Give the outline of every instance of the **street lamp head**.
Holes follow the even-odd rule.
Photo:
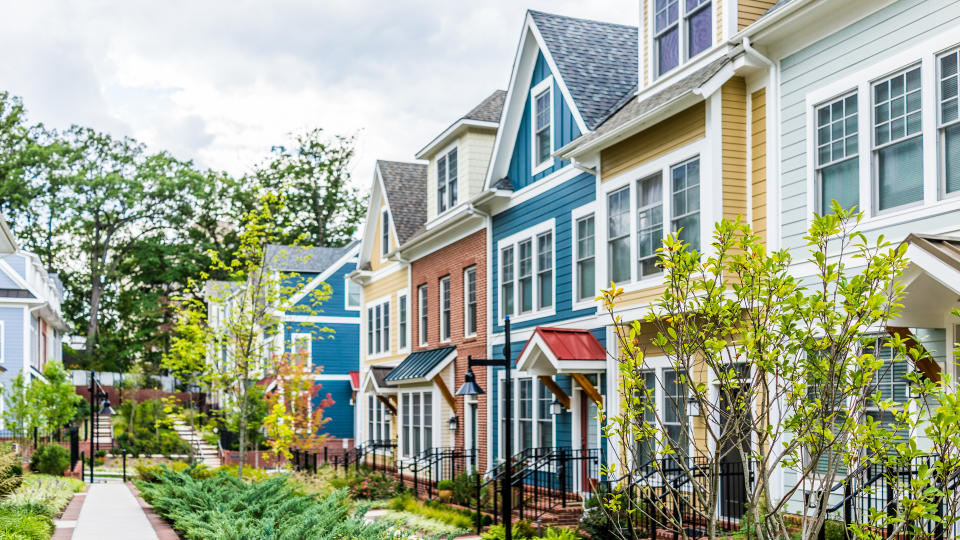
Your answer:
[[[559,415],[563,413],[563,404],[556,399],[550,404],[550,410],[552,415]]]
[[[448,422],[448,426],[450,431],[456,431],[459,421],[458,422],[458,417],[454,415],[449,418]]]
[[[467,396],[484,394],[485,392],[476,382],[476,378],[471,368],[470,367],[465,375],[463,385],[457,390],[456,395]]]
[[[692,396],[687,399],[687,416],[691,418],[699,417],[701,413],[700,405],[698,401],[695,397]]]
[[[110,405],[109,399],[106,398],[101,401],[102,406],[100,412],[99,410],[99,415],[111,416],[115,414],[115,410]]]

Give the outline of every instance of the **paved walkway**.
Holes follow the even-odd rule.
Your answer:
[[[159,540],[145,512],[126,484],[118,483],[93,484],[89,486],[72,536],[72,540]]]

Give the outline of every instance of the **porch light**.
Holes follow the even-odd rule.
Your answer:
[[[551,414],[555,416],[559,415],[563,413],[563,404],[556,399],[554,399],[550,406],[550,410]]]
[[[465,375],[463,384],[456,393],[456,395],[468,396],[475,395],[481,395],[486,392],[476,383],[476,379],[472,369],[468,367],[468,370]]]
[[[458,417],[454,415],[449,418],[448,422],[448,426],[450,431],[456,431],[456,430],[458,426]]]
[[[110,416],[115,414],[115,410],[110,405],[109,399],[103,399],[102,404],[101,410],[99,411],[99,415],[105,415]]]
[[[700,416],[701,412],[699,403],[695,397],[692,396],[687,399],[687,416],[692,418]]]

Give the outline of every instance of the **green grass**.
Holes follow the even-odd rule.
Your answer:
[[[474,522],[469,512],[465,512],[446,507],[439,504],[427,504],[417,501],[410,493],[391,499],[391,509],[395,511],[402,511],[423,516],[461,529],[468,529],[474,526]]]

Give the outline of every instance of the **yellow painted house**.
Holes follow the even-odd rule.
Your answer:
[[[384,377],[409,354],[411,347],[411,331],[409,282],[410,278],[409,263],[396,255],[397,248],[412,237],[425,224],[427,213],[427,166],[423,164],[380,160],[376,163],[368,210],[363,229],[357,270],[349,277],[362,286],[362,302],[360,344],[360,396],[355,413],[358,445],[377,440],[378,444],[397,441],[397,388],[384,381]],[[382,453],[393,454],[384,447]]]
[[[741,35],[741,31],[770,9],[775,1],[707,0],[674,3],[660,0],[642,0],[639,33],[638,91],[599,127],[558,151],[559,156],[597,172],[597,219],[596,240],[598,284],[607,288],[611,282],[625,290],[615,309],[625,323],[641,319],[664,289],[664,274],[657,264],[657,249],[665,235],[676,232],[695,249],[709,254],[713,224],[721,219],[741,217],[774,248],[776,241],[765,234],[776,227],[766,209],[774,204],[766,187],[768,160],[766,135],[774,126],[767,112],[767,88],[775,78],[774,66]],[[650,345],[653,331],[643,333],[650,374],[660,381],[654,395],[661,413],[676,420],[676,429],[694,441],[705,438],[705,419],[688,419],[682,385],[666,358],[658,358]],[[609,411],[618,409],[616,377],[608,377]],[[616,339],[606,340],[612,359],[620,356]],[[607,314],[599,313],[610,325],[612,321]]]

